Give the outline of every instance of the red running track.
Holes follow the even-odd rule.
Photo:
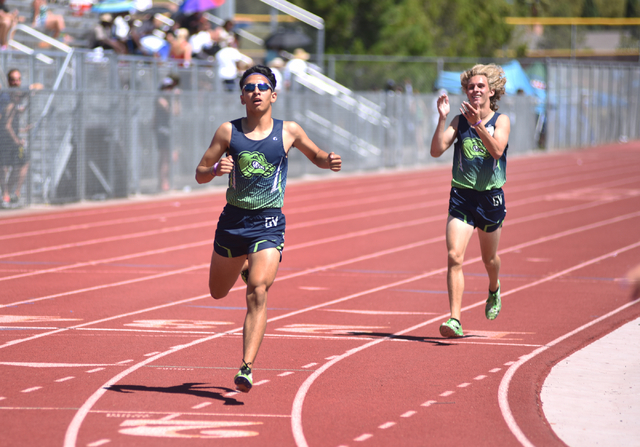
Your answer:
[[[354,176],[330,175],[319,181],[291,182],[286,197],[287,245],[277,280],[269,295],[269,327],[254,369],[255,388],[248,394],[234,393],[232,379],[241,361],[241,329],[245,312],[243,287],[239,283],[225,300],[213,301],[206,291],[213,232],[225,197],[220,190],[185,196],[0,216],[0,336],[0,444],[4,446],[271,446],[373,446],[472,445],[476,446],[563,445],[545,420],[538,394],[551,367],[566,356],[640,315],[640,308],[618,281],[640,258],[640,142],[627,144],[510,159],[506,193],[508,213],[501,241],[503,310],[496,321],[485,320],[483,308],[488,283],[474,236],[465,261],[466,288],[462,321],[467,337],[457,340],[441,339],[437,327],[448,315],[444,234],[451,166],[397,173]]]

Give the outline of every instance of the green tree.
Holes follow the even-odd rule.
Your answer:
[[[375,0],[292,0],[295,4],[325,19],[326,35],[326,49],[327,53],[376,54],[422,56],[492,56],[508,42],[512,28],[504,23],[504,17],[511,13],[511,7],[506,0],[485,0],[480,9],[472,0]]]

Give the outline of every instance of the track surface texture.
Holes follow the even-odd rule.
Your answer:
[[[254,368],[254,387],[248,395],[235,392],[232,379],[241,363],[244,287],[240,280],[225,299],[215,301],[207,293],[208,270],[214,230],[225,199],[222,187],[203,194],[0,215],[0,445],[5,446],[367,446],[564,446],[547,421],[540,401],[541,386],[553,365],[640,315],[640,305],[630,299],[619,278],[640,261],[640,142],[509,159],[505,197],[508,210],[500,245],[503,310],[494,322],[484,319],[488,283],[475,234],[466,253],[462,322],[465,338],[442,339],[437,328],[448,316],[444,233],[452,167],[356,176],[328,175],[319,180],[290,182],[284,208],[288,223],[283,261],[269,297],[267,332]]]

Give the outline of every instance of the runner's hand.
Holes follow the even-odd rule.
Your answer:
[[[439,95],[437,102],[437,109],[439,114],[441,118],[446,118],[450,111],[450,107],[448,95],[444,94],[440,96]]]
[[[224,157],[220,159],[218,168],[217,169],[217,174],[215,175],[221,175],[228,174],[233,171],[234,163],[232,156],[228,155],[227,157]]]
[[[333,152],[330,152],[327,159],[329,165],[329,169],[330,169],[335,172],[337,172],[341,170],[341,157]]]

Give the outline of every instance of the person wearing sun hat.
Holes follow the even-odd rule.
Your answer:
[[[310,55],[303,48],[296,48],[293,53],[293,58],[287,62],[284,68],[284,81],[286,89],[289,90],[294,87],[293,82],[296,76],[302,75],[306,73],[308,66],[307,60],[308,62]]]

